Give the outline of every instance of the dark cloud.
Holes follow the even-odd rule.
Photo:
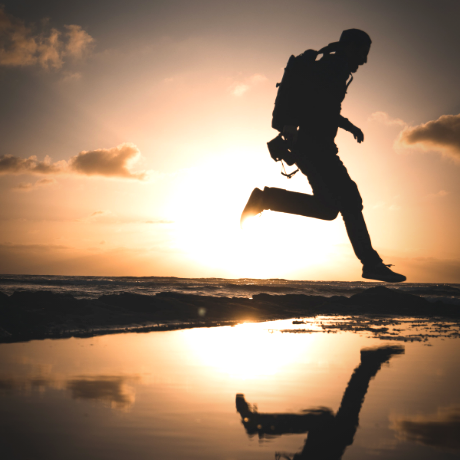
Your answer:
[[[95,175],[109,177],[116,177],[129,179],[142,180],[147,178],[147,172],[143,172],[135,173],[130,171],[131,166],[140,160],[141,154],[138,148],[133,143],[125,143],[116,147],[107,149],[98,149],[90,151],[83,151],[71,158],[68,162],[64,160],[52,163],[50,157],[46,156],[44,160],[40,162],[35,155],[25,159],[8,154],[0,155],[0,174],[60,174],[64,173],[71,174],[79,174],[91,176]],[[34,185],[30,184],[24,184],[19,188],[26,189],[31,189]],[[44,180],[36,183],[35,185],[46,185]]]
[[[84,151],[75,156],[70,159],[69,164],[70,169],[81,174],[88,175],[100,175],[108,177],[118,177],[142,180],[146,178],[146,173],[133,173],[127,168],[140,159],[140,150],[133,144],[127,142],[116,147],[108,149],[99,149],[91,151]]]
[[[456,115],[443,115],[438,119],[413,127],[406,127],[400,134],[397,144],[403,147],[417,147],[426,150],[436,150],[453,158],[460,161],[460,114]]]
[[[39,161],[35,155],[28,158],[24,159],[8,154],[0,155],[0,174],[21,174],[25,173],[40,174],[57,174],[63,172],[66,168],[68,164],[64,161],[60,161],[52,164],[50,157],[46,156],[44,161]]]
[[[460,451],[460,437],[458,436],[460,432],[460,406],[440,409],[437,414],[426,416],[418,416],[401,418],[394,421],[392,428],[397,431],[399,435],[402,439],[444,449],[448,449]]]
[[[52,68],[57,69],[61,68],[68,57],[76,59],[80,59],[89,51],[94,39],[78,25],[65,25],[63,31],[47,27],[44,21],[39,31],[34,24],[27,24],[21,20],[5,13],[4,8],[0,5],[0,65],[12,67],[38,65],[44,68]]]

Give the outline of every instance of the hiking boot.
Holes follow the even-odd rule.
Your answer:
[[[236,406],[237,410],[240,414],[243,419],[247,419],[251,417],[253,415],[251,409],[249,405],[245,400],[244,394],[237,394],[236,397]]]
[[[247,218],[255,216],[260,213],[264,210],[263,205],[263,191],[256,187],[251,194],[247,203],[242,213],[240,221],[241,228],[243,224]]]
[[[366,279],[376,280],[388,282],[402,282],[406,280],[406,276],[393,272],[389,267],[393,266],[390,264],[386,265],[381,262],[372,266],[367,265],[363,266],[363,270],[362,277]]]

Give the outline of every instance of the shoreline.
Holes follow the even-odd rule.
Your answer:
[[[383,286],[377,286],[365,290],[350,297],[297,294],[255,294],[252,299],[239,297],[221,297],[165,292],[149,295],[126,293],[102,295],[95,299],[77,299],[69,294],[59,294],[46,291],[15,291],[10,297],[0,291],[0,343],[10,343],[34,340],[85,337],[128,332],[141,332],[164,331],[201,327],[213,327],[238,324],[244,322],[254,322],[322,316],[355,318],[346,323],[349,330],[351,322],[358,324],[364,320],[370,321],[367,330],[384,334],[384,330],[372,327],[373,324],[381,324],[382,318],[389,321],[404,318],[423,318],[441,322],[447,320],[460,321],[460,307],[439,301],[431,302],[419,296]]]

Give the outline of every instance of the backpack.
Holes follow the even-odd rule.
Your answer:
[[[308,91],[308,79],[319,52],[311,49],[297,56],[292,55],[289,59],[285,69],[281,83],[277,83],[278,90],[272,117],[272,127],[282,133],[283,129],[285,125],[299,126],[300,117],[302,108],[302,103],[305,103],[306,92]]]

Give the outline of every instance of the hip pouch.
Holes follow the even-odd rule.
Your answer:
[[[273,160],[277,162],[282,160],[283,161],[290,166],[294,164],[297,158],[296,152],[290,148],[288,141],[283,138],[281,134],[280,134],[266,144]]]
[[[283,171],[281,173],[284,177],[291,178],[298,170],[298,169],[291,173],[287,174],[283,162],[290,166],[291,166],[296,162],[297,158],[297,151],[293,149],[288,141],[283,138],[281,134],[280,134],[266,144],[273,160],[277,162],[281,161]]]

